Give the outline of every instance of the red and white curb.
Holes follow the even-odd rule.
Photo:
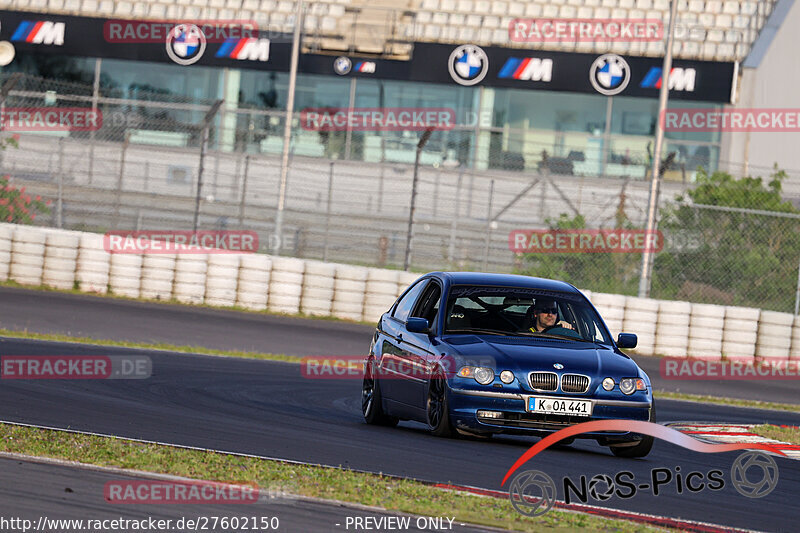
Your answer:
[[[697,439],[717,443],[754,443],[769,444],[778,449],[791,459],[800,460],[800,445],[788,443],[758,435],[751,430],[756,424],[712,424],[689,423],[685,424],[667,424],[672,428]],[[792,426],[779,426],[783,428]]]

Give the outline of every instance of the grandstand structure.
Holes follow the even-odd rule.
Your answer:
[[[455,268],[513,269],[517,258],[507,250],[510,230],[546,226],[562,215],[584,217],[589,227],[644,223],[665,40],[600,42],[516,42],[508,35],[515,19],[649,19],[669,23],[670,0],[305,0],[295,107],[452,108],[458,121],[453,129],[434,132],[421,152],[415,226],[415,267],[439,268],[443,261]],[[103,111],[103,128],[89,132],[22,132],[17,150],[0,151],[0,170],[38,195],[61,198],[49,221],[54,226],[91,229],[190,228],[198,209],[200,226],[257,229],[265,239],[274,228],[289,80],[289,60],[297,3],[287,0],[0,0],[0,53],[15,49],[13,61],[0,68],[0,95],[7,107],[88,107]],[[394,265],[400,262],[420,131],[310,131],[300,126],[296,113],[292,124],[285,227],[296,247],[283,253],[300,257]],[[799,107],[800,65],[796,56],[800,10],[792,0],[678,0],[670,104],[717,111],[740,107]],[[800,154],[791,135],[769,133],[667,132],[664,149],[673,162],[663,171],[662,205],[691,187],[699,168],[728,170],[734,175],[768,176],[775,161],[788,170],[800,168]],[[209,41],[206,52],[193,63],[174,61],[164,40],[142,44],[109,42],[104,35],[105,23],[130,20],[148,22],[253,21],[261,31],[242,58],[225,43]],[[598,59],[615,54],[629,66],[630,82],[623,91],[608,95],[589,82]],[[478,48],[490,66],[482,78],[466,84],[453,73],[452,60],[463,47]],[[800,206],[800,178],[786,183],[783,191]],[[25,75],[7,94],[2,90],[13,72]],[[527,73],[513,66],[524,63],[542,67]],[[41,26],[47,35],[30,33]]]
[[[422,152],[422,165],[539,173],[544,168],[565,176],[646,179],[651,163],[661,61],[667,39],[594,41],[518,42],[509,36],[517,19],[660,21],[666,33],[670,15],[670,0],[312,0],[303,2],[301,66],[298,81],[298,106],[371,107],[406,105],[454,108],[459,121],[453,131],[437,132]],[[288,60],[297,4],[288,0],[5,0],[0,6],[13,16],[3,18],[0,39],[8,39],[18,21],[72,17],[63,48],[16,39],[18,58],[0,73],[19,71],[47,79],[67,75],[67,80],[93,86],[93,103],[103,102],[103,97],[130,101],[130,105],[107,105],[104,110],[131,109],[128,117],[138,124],[127,133],[104,130],[93,135],[94,140],[197,148],[194,124],[212,102],[221,98],[226,102],[213,124],[210,150],[278,155],[283,147],[282,128],[288,83]],[[763,58],[770,36],[778,30],[792,0],[678,0],[673,52],[675,61],[670,98],[689,107],[720,109],[743,102],[763,102],[768,96],[751,97],[755,89],[767,94],[778,84],[764,85],[747,60],[756,45]],[[138,51],[89,39],[79,45],[88,21],[97,21],[96,28],[111,20],[158,21],[252,21],[269,41],[269,60],[257,61],[229,61],[210,54],[189,67],[169,62],[162,44]],[[784,146],[769,141],[763,147],[773,161],[749,159],[754,140],[740,134],[704,133],[667,134],[665,154],[675,154],[664,179],[691,182],[699,165],[711,170],[730,167],[735,175],[757,168],[769,169],[775,161],[785,168],[800,168],[800,162],[783,164]],[[354,132],[326,135],[293,127],[291,148],[294,155],[375,163],[414,163],[416,132]],[[586,72],[594,59],[609,53],[628,58],[636,77],[624,92],[612,96],[588,84]],[[481,83],[467,84],[447,75],[448,54],[466,44],[484,47],[494,69]],[[544,70],[532,76],[503,76],[499,66],[534,59],[534,55],[555,65],[552,83]],[[336,72],[333,60],[342,56],[371,64],[372,71]],[[73,61],[57,67],[41,58],[59,53]],[[158,101],[182,104],[164,109]],[[789,93],[781,104],[792,104]]]
[[[516,18],[662,20],[665,25],[669,19],[670,0],[534,0],[522,1],[488,0],[340,0],[336,2],[307,1],[304,25],[307,45],[316,50],[348,51],[352,53],[403,55],[410,53],[409,42],[418,41],[530,47],[527,43],[509,42],[509,25]],[[100,17],[155,19],[222,20],[250,20],[272,31],[292,32],[294,24],[295,3],[288,0],[180,0],[171,3],[157,0],[5,0],[1,8]],[[744,59],[773,9],[776,0],[679,0],[674,51],[676,58],[735,61]],[[614,42],[541,43],[540,48],[571,52],[624,54],[648,56],[663,56],[665,44],[660,42]]]

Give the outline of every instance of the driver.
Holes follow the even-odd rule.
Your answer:
[[[533,311],[533,325],[530,329],[531,332],[542,332],[548,328],[557,326],[572,330],[572,325],[565,321],[556,322],[558,314],[558,309],[555,301],[551,299],[537,299]]]

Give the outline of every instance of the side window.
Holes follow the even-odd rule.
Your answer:
[[[433,326],[439,308],[439,304],[441,293],[441,289],[438,283],[435,282],[431,282],[423,294],[414,310],[412,316],[427,319],[430,325]]]
[[[427,284],[429,280],[422,280],[412,287],[398,303],[393,314],[393,317],[401,321],[405,322],[416,302],[419,295]]]

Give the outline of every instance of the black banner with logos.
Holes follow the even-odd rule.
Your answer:
[[[477,87],[482,86],[657,98],[661,81],[662,59],[606,54],[586,54],[452,44],[414,43],[413,55],[410,61],[388,60],[317,54],[300,55],[299,72],[306,73],[436,83]],[[17,56],[24,54],[51,54],[172,63],[189,69],[193,66],[222,67],[289,72],[292,35],[259,30],[252,21],[163,21],[107,19],[24,12],[0,11],[0,40],[11,42]],[[670,99],[729,102],[735,64],[706,61],[674,60],[670,80]]]
[[[106,19],[37,13],[0,11],[0,40],[12,42],[17,56],[24,54],[49,54],[172,63],[189,67],[193,65],[214,67],[253,68],[282,71],[288,71],[291,51],[291,35],[259,30],[252,21],[233,20],[171,21]]]
[[[467,85],[578,92],[598,94],[658,98],[661,77],[662,59],[611,54],[586,54],[464,45],[446,45],[426,43],[415,43],[414,56],[420,60],[412,62],[411,80]],[[670,99],[726,102],[730,100],[734,68],[734,63],[684,60],[675,59],[672,65]]]

